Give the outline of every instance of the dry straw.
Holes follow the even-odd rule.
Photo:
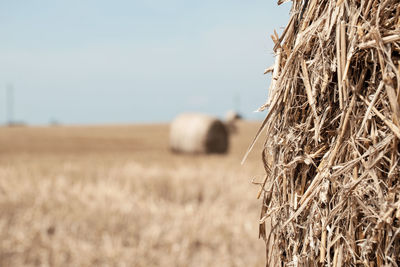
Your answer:
[[[268,108],[269,112],[257,136],[264,131],[266,136],[263,157],[266,174],[265,181],[261,185],[263,204],[260,225],[260,233],[267,243],[268,265],[274,260],[286,266],[400,266],[400,152],[400,4],[399,0],[345,0],[331,1],[306,0],[293,1],[290,20],[281,37],[274,35],[276,60],[275,65],[267,70],[273,72],[270,97],[261,110]]]

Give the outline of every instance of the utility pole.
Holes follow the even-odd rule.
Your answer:
[[[6,87],[6,109],[7,123],[8,125],[12,125],[14,122],[14,113],[13,115],[14,109],[14,87],[12,84],[8,84]]]
[[[235,112],[240,112],[240,93],[238,92],[236,92],[233,99],[234,109]]]

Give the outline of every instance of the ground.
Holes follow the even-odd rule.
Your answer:
[[[258,239],[258,222],[261,202],[256,199],[258,187],[251,183],[252,179],[261,180],[264,172],[261,164],[260,145],[257,146],[244,166],[239,164],[260,122],[240,122],[237,133],[231,139],[231,148],[227,155],[200,156],[171,154],[168,148],[168,125],[24,127],[0,127],[0,266],[264,266],[264,242]]]

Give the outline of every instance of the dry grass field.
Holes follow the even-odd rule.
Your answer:
[[[254,151],[245,165],[241,167],[240,160],[260,123],[241,122],[239,126],[239,133],[232,137],[229,155],[195,156],[173,155],[168,150],[168,125],[43,127],[0,128],[0,266],[264,266],[264,242],[258,239],[258,222],[260,203],[256,198],[258,187],[250,183],[253,177],[260,179],[264,172],[258,150]]]

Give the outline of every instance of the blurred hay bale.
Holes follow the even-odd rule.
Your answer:
[[[273,74],[270,97],[261,110],[270,109],[256,138],[264,132],[265,143],[263,157],[266,173],[265,181],[260,183],[263,202],[260,224],[260,235],[266,240],[268,261],[272,262],[273,258],[287,266],[400,266],[400,145],[400,2],[396,0],[353,0],[321,1],[292,1],[291,18],[281,37],[274,35],[276,60],[273,68],[268,68]],[[266,221],[271,221],[271,233],[266,232]]]
[[[229,131],[229,133],[237,133],[238,131],[237,125],[236,125],[238,121],[242,119],[242,117],[239,113],[232,110],[230,110],[226,113],[225,118],[225,123]]]
[[[229,110],[225,115],[225,121],[227,122],[236,121],[242,119],[242,116],[237,112],[233,110]]]
[[[226,153],[228,149],[229,141],[228,131],[225,125],[218,119],[204,114],[187,113],[179,115],[172,123],[170,130],[170,147],[173,152],[192,153]]]

